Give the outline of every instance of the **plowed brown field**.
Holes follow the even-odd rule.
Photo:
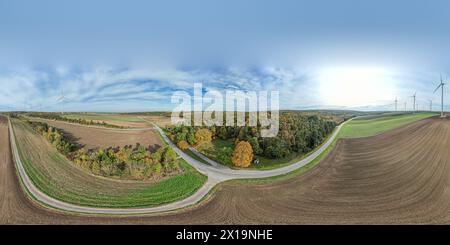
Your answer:
[[[134,145],[138,143],[147,147],[151,147],[154,149],[159,148],[162,144],[159,135],[153,129],[143,130],[118,130],[106,128],[92,127],[83,126],[60,121],[33,118],[33,120],[45,122],[50,125],[63,130],[66,135],[87,149],[115,147],[119,146],[122,147],[126,145]]]
[[[430,118],[374,137],[340,140],[331,154],[312,170],[301,175],[275,183],[254,185],[239,183],[226,183],[221,185],[211,199],[199,207],[179,213],[150,217],[107,218],[101,217],[84,217],[54,213],[37,207],[30,203],[20,190],[11,160],[7,136],[7,129],[4,118],[0,126],[0,191],[0,223],[101,223],[192,224],[228,223],[285,224],[335,224],[374,223],[378,224],[425,223],[450,223],[450,119]]]

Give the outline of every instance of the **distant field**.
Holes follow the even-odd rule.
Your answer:
[[[152,129],[136,131],[138,130],[123,130],[96,128],[87,127],[83,125],[77,125],[71,124],[61,121],[54,121],[37,118],[33,118],[33,121],[39,121],[44,122],[52,126],[63,130],[65,136],[75,143],[81,145],[84,149],[90,149],[116,147],[118,146],[123,147],[127,145],[134,145],[138,143],[146,147],[151,147],[156,149],[163,145],[158,133]]]
[[[97,122],[103,122],[114,125],[119,126],[137,128],[149,127],[149,124],[137,116],[135,115],[118,114],[100,113],[71,113],[67,114],[64,114],[64,117],[71,119],[82,119],[90,121],[91,120]]]
[[[72,114],[64,114],[64,117],[74,119],[96,120],[112,121],[123,122],[142,122],[143,120],[135,116],[132,116],[117,114],[89,113],[74,113]]]
[[[400,114],[385,116],[379,116],[367,118],[355,119],[343,126],[340,133],[339,138],[349,138],[366,137],[376,135],[382,133],[391,129],[397,128],[416,121],[433,116],[437,115],[436,113],[432,113],[424,112],[425,113],[405,114]]]
[[[205,183],[206,177],[196,171],[182,159],[180,164],[184,169],[184,173],[172,176],[168,176],[163,179],[156,182],[125,181],[121,181],[99,177],[91,175],[77,167],[63,156],[41,136],[37,134],[24,123],[18,120],[12,120],[14,128],[20,155],[27,173],[32,181],[42,191],[52,197],[66,202],[85,206],[102,207],[148,207],[161,205],[183,199],[191,195]]]
[[[171,124],[170,114],[164,113],[146,113],[138,114],[140,113],[128,114],[99,113],[68,113],[63,116],[70,119],[79,119],[92,120],[98,122],[103,122],[114,125],[126,127],[137,128],[144,128],[153,126],[148,121],[153,122],[160,126],[160,127],[164,127]]]

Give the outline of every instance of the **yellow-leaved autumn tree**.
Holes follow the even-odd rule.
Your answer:
[[[197,130],[195,134],[196,144],[196,149],[204,153],[212,148],[212,133],[209,129],[205,128],[204,128]]]
[[[195,134],[195,137],[197,144],[206,143],[208,143],[212,141],[212,134],[210,130],[206,128],[202,128],[202,129],[197,130]]]
[[[189,144],[185,141],[183,140],[179,142],[178,142],[177,146],[182,150],[183,150],[183,151],[188,149],[189,148]]]
[[[232,161],[235,166],[239,167],[243,167],[245,168],[250,166],[252,162],[253,158],[253,151],[252,147],[250,143],[246,141],[241,141],[236,144],[236,146],[232,156]]]

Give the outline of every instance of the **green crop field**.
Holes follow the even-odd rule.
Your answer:
[[[156,206],[184,199],[197,191],[206,181],[207,177],[199,173],[182,159],[180,159],[180,165],[183,169],[183,172],[172,176],[168,176],[158,180],[148,182],[140,181],[123,181],[100,177],[89,174],[78,167],[62,155],[41,136],[32,131],[26,124],[18,120],[13,120],[16,140],[20,156],[24,165],[25,170],[32,181],[41,191],[54,198],[66,202],[84,206],[117,208],[138,207],[149,207]]]
[[[433,116],[437,115],[436,113],[422,112],[424,113],[406,114],[401,114],[385,116],[378,116],[374,118],[370,118],[366,119],[363,118],[359,119],[355,119],[343,126],[339,135],[340,138],[347,138],[366,137],[376,135],[392,129],[394,129],[419,120]]]

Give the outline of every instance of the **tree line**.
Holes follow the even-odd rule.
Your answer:
[[[126,127],[122,126],[107,123],[103,121],[101,122],[99,121],[89,120],[78,118],[69,118],[62,116],[59,115],[55,113],[51,113],[39,112],[37,113],[27,113],[27,115],[33,117],[37,117],[52,120],[65,121],[65,122],[94,126],[101,126],[111,128],[115,128],[122,129]]]
[[[77,145],[73,143],[66,137],[62,131],[45,123],[27,120],[26,121],[34,130],[40,134],[49,142],[58,149],[60,153],[83,169],[95,175],[125,179],[129,179],[142,180],[158,178],[178,173],[182,170],[177,159],[177,155],[173,149],[169,147],[161,147],[152,153],[151,147],[145,147],[139,144],[132,146],[130,145],[123,147],[91,149],[87,150],[83,149],[78,149]]]

